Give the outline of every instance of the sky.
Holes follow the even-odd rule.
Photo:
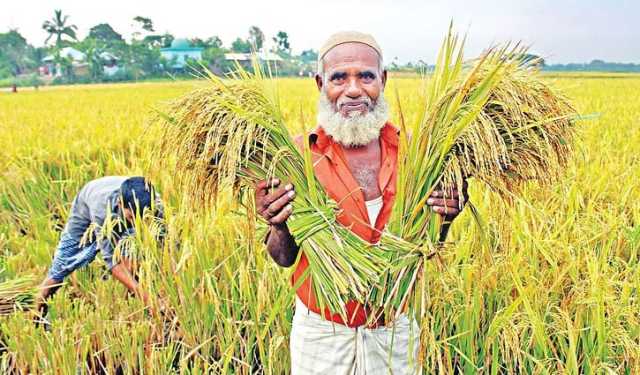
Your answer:
[[[640,0],[535,0],[417,1],[365,0],[281,1],[240,0],[208,1],[182,0],[177,1],[137,0],[80,1],[76,0],[0,0],[0,33],[16,28],[33,45],[42,46],[47,35],[41,28],[43,21],[53,17],[54,9],[60,9],[69,16],[70,23],[77,25],[79,37],[84,37],[92,26],[106,22],[128,39],[137,30],[132,19],[138,15],[151,18],[157,31],[185,38],[219,36],[227,47],[238,36],[247,38],[249,26],[256,25],[262,29],[268,40],[280,30],[287,32],[294,54],[312,48],[317,50],[331,33],[343,30],[356,30],[372,34],[381,46],[386,64],[395,61],[401,63],[422,61],[434,63],[437,51],[451,21],[459,32],[467,34],[467,56],[473,57],[492,44],[509,41],[521,41],[530,46],[531,52],[543,56],[550,63],[588,62],[595,58],[608,61],[640,63]]]

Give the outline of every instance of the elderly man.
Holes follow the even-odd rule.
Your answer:
[[[338,218],[339,222],[370,243],[376,243],[390,216],[396,191],[397,158],[399,137],[398,129],[388,122],[388,107],[383,94],[388,75],[382,64],[382,51],[371,35],[354,32],[342,32],[331,36],[319,52],[318,71],[315,79],[321,94],[318,105],[318,128],[309,135],[309,142],[314,160],[314,173],[330,197],[338,203],[343,212]],[[290,341],[292,374],[414,374],[420,370],[417,358],[419,343],[419,329],[414,319],[404,315],[386,327],[382,320],[372,325],[366,325],[367,319],[373,312],[353,300],[346,305],[348,321],[343,321],[339,314],[318,308],[309,277],[297,289],[296,307]],[[268,252],[280,266],[289,267],[296,262],[299,248],[288,230],[286,221],[293,211],[290,203],[295,197],[294,185],[274,180],[260,182],[256,188],[257,211],[271,224],[267,245]],[[459,212],[462,203],[456,191],[450,199],[437,190],[430,198],[427,203],[450,222]],[[297,285],[309,263],[302,252],[291,282]],[[298,139],[300,146],[304,140]]]
[[[88,182],[75,197],[68,220],[62,234],[47,276],[42,284],[38,304],[38,311],[45,307],[45,300],[55,292],[66,277],[74,271],[91,263],[99,251],[112,275],[132,293],[139,296],[148,304],[147,293],[141,290],[133,275],[130,262],[125,258],[119,261],[114,261],[114,249],[119,241],[135,234],[134,224],[136,215],[142,216],[145,210],[154,210],[154,215],[161,220],[163,216],[162,205],[159,197],[145,178],[137,177],[107,176]]]

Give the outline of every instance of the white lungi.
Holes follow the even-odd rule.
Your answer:
[[[294,315],[290,340],[292,375],[321,374],[341,375],[412,374],[419,374],[421,369],[418,363],[419,343],[420,332],[416,321],[403,314],[391,326],[370,329],[362,327],[354,328],[324,320],[320,315],[312,312],[296,297],[296,309]]]

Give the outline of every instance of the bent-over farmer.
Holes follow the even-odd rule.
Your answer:
[[[330,197],[337,202],[341,210],[337,220],[367,242],[376,243],[391,214],[395,197],[399,130],[388,121],[389,111],[384,96],[387,74],[383,67],[382,50],[372,36],[357,32],[342,32],[332,35],[319,51],[318,70],[315,80],[321,95],[318,103],[317,128],[308,136],[314,164],[314,173]],[[297,289],[296,306],[290,340],[292,374],[414,374],[419,372],[418,356],[420,331],[415,319],[405,314],[385,327],[383,316],[374,325],[366,325],[367,318],[377,313],[354,301],[347,302],[346,308],[349,321],[343,321],[340,315],[327,309],[320,311],[309,278],[305,278]],[[256,187],[257,212],[271,225],[267,242],[267,249],[274,260],[282,267],[292,266],[297,259],[299,248],[287,227],[287,219],[292,213],[291,201],[295,198],[295,187],[285,181],[272,180],[259,182]],[[427,202],[433,210],[444,217],[443,235],[463,207],[466,185],[462,192],[454,191],[452,196],[446,197],[442,191],[435,191]],[[297,284],[308,266],[307,257],[302,253],[293,275],[292,284]],[[298,138],[298,143],[301,148],[304,139]]]
[[[141,289],[132,273],[131,262],[125,257],[118,261],[114,261],[114,251],[120,241],[129,236],[135,235],[134,221],[138,214],[141,218],[145,210],[154,210],[153,214],[159,219],[163,218],[162,204],[154,189],[144,177],[107,176],[88,182],[79,192],[74,199],[68,219],[63,231],[47,276],[42,284],[38,304],[38,311],[44,307],[45,300],[55,292],[63,280],[74,271],[91,263],[100,250],[104,261],[112,276],[126,286],[128,290],[141,298],[148,305],[148,294]]]

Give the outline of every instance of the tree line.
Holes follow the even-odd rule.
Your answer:
[[[175,37],[167,32],[158,32],[151,18],[140,16],[132,18],[136,27],[129,42],[108,23],[100,23],[90,28],[84,40],[78,38],[76,25],[60,10],[55,10],[52,18],[43,22],[42,28],[48,35],[42,47],[33,47],[16,29],[0,34],[0,86],[19,85],[36,85],[42,84],[40,72],[45,56],[54,56],[53,67],[59,71],[52,83],[96,82],[147,79],[152,78],[190,76],[194,72],[190,69],[175,70],[173,63],[162,57],[160,49],[170,47]],[[204,66],[216,74],[224,74],[235,68],[235,63],[226,59],[224,55],[231,52],[244,53],[265,51],[266,36],[258,26],[250,26],[246,38],[238,37],[227,47],[218,36],[188,39],[190,46],[202,48],[201,61],[193,61],[190,67]],[[308,49],[295,56],[292,52],[288,34],[284,31],[278,31],[271,39],[273,47],[269,50],[282,58],[278,63],[278,75],[305,75],[314,71],[318,53],[312,49]],[[557,71],[640,72],[640,64],[606,62],[602,60],[595,60],[585,64],[576,63],[547,65],[544,60],[532,55],[537,59],[542,70]],[[82,75],[76,74],[71,58],[60,53],[65,47],[72,47],[84,54],[88,72]],[[395,58],[387,64],[387,69],[394,71],[419,72],[427,71],[433,67],[421,60],[415,63],[398,64]],[[118,70],[116,74],[105,74],[104,65],[105,52],[117,59]]]
[[[60,71],[52,83],[66,83],[118,81],[194,75],[192,69],[175,69],[169,60],[162,57],[160,50],[171,46],[175,38],[173,34],[157,32],[154,22],[150,18],[139,16],[133,18],[136,29],[128,41],[108,23],[100,23],[90,28],[87,36],[83,39],[78,38],[76,25],[60,10],[55,10],[53,17],[43,22],[42,27],[48,34],[43,47],[33,47],[16,29],[0,34],[0,85],[6,86],[13,82],[19,85],[38,85],[41,78],[38,73],[46,56],[54,56],[52,66]],[[196,69],[203,65],[217,74],[223,74],[235,68],[235,63],[226,59],[225,54],[230,52],[239,53],[261,52],[265,50],[266,35],[258,26],[250,26],[247,38],[238,37],[227,47],[218,36],[188,39],[190,46],[202,48],[202,57],[200,61],[193,61],[190,66]],[[293,55],[288,35],[285,31],[279,31],[271,38],[273,47],[268,51],[278,55],[283,60],[278,63],[278,73],[282,75],[297,75],[313,71],[317,57],[317,52],[311,49],[302,51],[299,55]],[[88,73],[80,76],[73,70],[73,59],[60,52],[66,47],[71,47],[83,53]],[[116,58],[119,68],[117,74],[106,75],[103,68],[105,52]]]

